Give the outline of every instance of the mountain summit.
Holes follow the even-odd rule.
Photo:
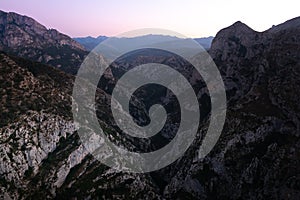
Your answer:
[[[75,73],[77,68],[81,63],[86,52],[82,46],[68,36],[61,33],[54,29],[48,29],[30,17],[20,15],[16,13],[10,12],[9,13],[0,11],[0,50],[22,57],[54,66],[71,73]]]

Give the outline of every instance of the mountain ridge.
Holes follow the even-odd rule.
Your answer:
[[[16,13],[0,11],[0,50],[4,51],[17,56],[40,62],[60,68],[69,73],[75,74],[87,53],[81,45],[68,36],[61,33],[54,29],[48,29],[30,17],[20,15]]]
[[[107,39],[115,40],[115,42],[126,43],[126,39],[129,43],[133,42],[137,44],[141,43],[140,46],[143,46],[144,42],[147,41],[149,42],[146,44],[157,43],[161,41],[165,42],[170,41],[174,39],[174,36],[164,35],[148,34],[150,35],[146,35],[135,37],[128,37],[130,38],[124,37],[114,37],[100,36],[93,38],[95,37],[90,37],[92,36],[72,38],[81,44],[86,48],[86,50],[90,51],[93,49],[102,42]],[[213,39],[212,35],[208,37],[196,38],[193,39],[197,42],[205,49],[209,49]]]
[[[300,146],[300,106],[299,102],[300,80],[300,32],[296,25],[281,26],[280,31],[256,32],[240,21],[230,26],[221,30],[214,39],[209,52],[220,71],[225,85],[227,97],[227,117],[222,134],[213,150],[204,158],[199,160],[197,153],[207,126],[207,120],[201,125],[195,141],[182,157],[167,167],[151,173],[137,174],[118,172],[105,166],[90,155],[81,143],[72,119],[71,107],[73,82],[75,77],[53,67],[0,52],[1,109],[0,140],[0,199],[62,199],[66,198],[89,199],[249,199],[298,199],[300,195],[300,155],[298,150]],[[123,146],[134,148],[145,144],[137,140],[128,140],[116,127],[113,117],[109,114],[110,96],[99,88],[95,95],[95,105],[101,126],[110,139]],[[195,82],[197,97],[206,99],[208,95],[204,85]],[[132,58],[133,64],[154,60],[153,56],[148,58],[142,55]],[[104,85],[115,81],[114,75],[121,71],[117,71],[109,75]],[[188,77],[193,77],[193,71],[182,68]],[[169,61],[175,63],[177,67],[182,67],[178,61],[170,57]],[[167,60],[160,58],[163,64]]]

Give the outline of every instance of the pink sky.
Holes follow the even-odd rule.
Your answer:
[[[51,0],[47,1],[39,0],[0,0],[0,9],[6,11],[14,12],[32,17],[42,24],[49,28],[54,28],[73,37],[84,36],[97,36],[101,35],[112,36],[124,32],[140,28],[160,28],[173,30],[189,37],[195,37],[214,36],[220,29],[230,25],[239,20],[247,24],[259,32],[267,29],[274,25],[281,23],[289,19],[299,16],[299,10],[300,4],[298,0],[273,1],[251,0],[253,1],[229,0],[226,1],[222,0],[85,0]]]

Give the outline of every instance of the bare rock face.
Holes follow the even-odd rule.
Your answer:
[[[226,122],[221,136],[216,146],[205,158],[197,160],[197,152],[202,138],[206,131],[208,120],[204,120],[193,144],[182,157],[168,167],[151,173],[137,174],[118,172],[109,168],[93,158],[82,145],[76,131],[76,124],[73,123],[71,109],[71,96],[74,77],[51,67],[9,55],[5,53],[0,53],[0,105],[0,199],[66,199],[221,199],[298,199],[300,194],[300,156],[299,152],[300,144],[300,108],[299,103],[300,87],[300,36],[299,17],[263,32],[256,32],[240,21],[220,31],[215,38],[209,52],[220,70],[226,87],[228,106]],[[70,41],[59,34],[48,30],[31,19],[25,17],[21,23],[18,15],[1,13],[1,22],[9,16],[10,26],[15,27],[14,23],[19,23],[20,37],[4,35],[7,40],[1,40],[1,45],[12,46],[19,52],[24,52],[18,38],[27,38],[23,44],[29,45],[44,44],[42,40],[34,39],[31,34],[43,35],[50,40],[55,36],[62,40],[54,42],[58,49],[63,45],[73,45]],[[109,112],[109,86],[106,92],[100,89],[96,94],[96,106],[100,123],[105,127],[105,133],[116,142],[134,150],[149,144],[126,138],[119,132]],[[115,82],[114,76],[124,70],[116,67],[105,78],[104,84],[110,85]],[[40,57],[49,63],[63,54],[56,55],[40,53]],[[203,85],[198,82],[192,81],[200,96],[205,94]],[[194,72],[188,68],[182,68],[183,74],[193,80]],[[142,101],[136,100],[134,107],[145,108]],[[138,116],[142,116],[147,109],[135,111]],[[164,134],[165,138],[169,139],[171,127]],[[138,58],[131,63],[149,61]],[[174,61],[180,67],[177,60],[170,58],[169,62]],[[1,35],[5,31],[1,25]],[[151,55],[142,59],[152,59]],[[177,117],[176,112],[173,117]]]
[[[14,13],[7,13],[0,10],[0,50],[12,53],[15,55],[19,56],[61,68],[63,70],[69,73],[75,73],[80,65],[84,57],[87,53],[81,45],[66,35],[60,33],[54,29],[48,29],[31,18]]]
[[[151,198],[156,199],[160,198],[159,190],[156,185],[151,182],[150,175],[122,173],[110,169],[94,159],[82,145],[76,131],[76,124],[72,121],[71,104],[71,96],[74,77],[64,73],[57,69],[38,63],[33,62],[1,53],[0,58],[0,66],[1,72],[0,79],[1,83],[0,140],[0,199],[53,198],[64,198],[68,197],[87,198],[101,197],[105,199],[120,198]],[[105,93],[99,91],[96,96],[97,101],[101,110],[100,116],[107,115],[107,102],[103,100],[107,98]],[[114,129],[107,125],[108,121],[100,121],[106,127],[107,134],[119,135]],[[145,190],[141,194],[140,189]]]
[[[164,193],[170,199],[178,197],[188,196],[192,199],[298,199],[300,194],[300,189],[297,185],[300,181],[300,169],[294,166],[299,166],[299,154],[296,150],[300,145],[299,97],[300,53],[300,19],[296,18],[261,33],[251,29],[241,22],[237,22],[231,26],[220,31],[214,39],[210,53],[220,70],[225,84],[228,101],[228,109],[226,122],[221,136],[218,143],[214,149],[207,157],[200,161],[192,162],[192,154],[182,159],[191,160],[191,164],[182,166],[166,187]]]
[[[75,132],[75,125],[70,121],[65,120],[59,116],[52,115],[44,113],[32,112],[27,115],[20,116],[20,120],[18,122],[10,124],[9,127],[6,126],[1,129],[1,156],[1,174],[7,181],[13,181],[17,185],[22,185],[22,182],[20,182],[25,175],[25,173],[30,171],[35,172],[39,169],[37,168],[50,152],[54,151],[61,138],[66,138],[71,133]],[[23,126],[25,121],[28,126]]]
[[[216,36],[213,41],[213,42],[212,46],[210,50],[211,54],[224,60],[230,57],[230,52],[231,54],[233,50],[238,50],[235,55],[235,56],[240,57],[247,57],[251,56],[247,51],[246,46],[249,47],[253,46],[253,45],[258,43],[260,39],[259,33],[253,30],[245,24],[239,21],[227,28],[221,30]]]

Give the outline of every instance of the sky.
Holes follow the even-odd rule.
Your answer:
[[[295,17],[300,16],[300,0],[286,0],[282,1],[270,0],[169,0],[46,0],[0,0],[0,10],[8,12],[16,12],[20,14],[30,16],[48,28],[53,28],[72,37],[78,37],[91,36],[95,37],[100,35],[113,36],[120,34],[120,33],[142,28],[157,28],[168,29],[182,34],[188,37],[198,37],[215,36],[220,29],[227,27],[237,21],[242,21],[252,28],[257,31],[263,31],[273,26]]]

